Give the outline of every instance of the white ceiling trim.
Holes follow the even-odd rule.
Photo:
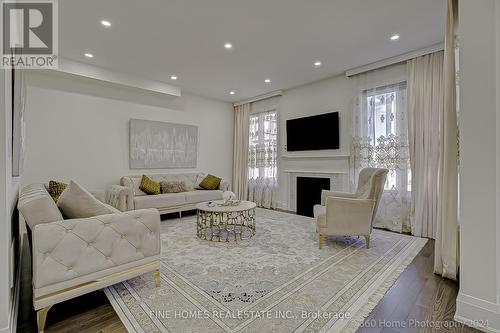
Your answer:
[[[407,53],[397,56],[389,58],[362,66],[347,70],[344,74],[349,77],[380,68],[399,63],[421,56],[422,56],[436,52],[441,51],[445,48],[443,43],[439,43],[434,45]]]
[[[282,90],[278,90],[272,92],[256,96],[252,98],[245,100],[239,102],[233,103],[233,106],[237,106],[249,103],[257,102],[258,101],[267,99],[278,96],[282,96],[283,95],[283,91]]]
[[[137,88],[177,97],[181,97],[181,88],[167,84],[163,82],[143,78],[138,76],[125,73],[79,62],[67,59],[59,58],[59,68],[53,70],[56,71],[84,77],[98,80],[110,83]]]

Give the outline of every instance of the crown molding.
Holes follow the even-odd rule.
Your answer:
[[[373,70],[381,68],[406,61],[417,57],[425,55],[444,50],[444,43],[440,43],[424,48],[413,51],[397,56],[385,59],[365,65],[347,70],[344,74],[349,77],[356,75]]]
[[[51,71],[59,72],[97,80],[109,83],[136,88],[177,97],[181,97],[181,88],[159,81],[147,79],[142,77],[93,65],[88,64],[63,58],[59,58],[59,68],[55,69],[51,69]]]

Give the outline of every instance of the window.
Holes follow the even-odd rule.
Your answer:
[[[385,168],[389,170],[384,191],[380,200],[374,226],[399,232],[410,231],[411,191],[411,178],[408,136],[407,101],[406,96],[407,92],[406,81],[381,87],[372,72],[358,78],[360,86],[371,86],[375,88],[360,90],[355,106],[354,115],[353,140],[351,148],[352,178],[355,183],[360,170],[368,167]]]
[[[406,83],[400,83],[400,84],[364,91],[363,96],[366,112],[366,130],[368,142],[373,148],[373,166],[388,168],[391,172],[388,175],[385,187],[386,190],[393,190],[398,189],[404,186],[406,191],[411,191],[411,171],[409,167],[409,156],[407,152],[408,142],[408,127],[406,115]]]
[[[276,181],[277,175],[277,136],[278,132],[277,125],[277,114],[275,110],[256,114],[250,116],[249,139],[249,170],[248,175],[249,179],[271,179]]]

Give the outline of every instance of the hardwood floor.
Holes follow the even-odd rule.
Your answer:
[[[458,289],[457,283],[433,274],[434,252],[434,240],[429,240],[425,246],[401,275],[366,319],[365,326],[358,329],[358,333],[428,332],[479,332],[479,331],[454,321],[455,306]]]
[[[434,241],[430,240],[401,275],[365,321],[364,327],[359,328],[359,333],[434,332],[480,332],[453,321],[458,286],[455,282],[447,280],[433,274],[434,247]],[[70,332],[87,333],[122,333],[126,330],[102,291],[98,291],[54,306],[50,311],[47,318],[46,333]],[[26,239],[23,251],[22,278],[20,306],[18,320],[18,332],[36,332],[36,315],[32,307],[31,286],[31,260]],[[448,328],[444,324],[456,326]],[[443,327],[435,327],[440,323]],[[420,328],[415,324],[420,323]]]

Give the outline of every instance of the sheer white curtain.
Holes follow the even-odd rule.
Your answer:
[[[438,195],[440,144],[440,127],[441,117],[444,107],[443,88],[444,90],[443,51],[408,60],[407,64],[408,68],[408,100],[410,153],[413,185],[412,190],[412,218],[411,229],[413,235],[431,238],[435,238],[438,215]]]
[[[455,40],[458,21],[458,0],[448,0],[447,21],[445,39],[444,62],[444,106],[440,123],[440,138],[441,144],[440,149],[438,201],[438,218],[436,232],[435,253],[434,272],[447,278],[456,280],[458,268],[458,195],[458,146],[457,101],[456,97],[457,87],[456,83]]]
[[[234,131],[233,164],[233,190],[234,192],[240,200],[246,200],[248,188],[247,186],[248,174],[248,160],[249,138],[249,126],[250,104],[246,103],[247,104],[238,105],[234,107]]]
[[[248,165],[248,200],[255,202],[259,207],[272,208],[276,208],[278,197],[278,180],[277,160],[278,154],[277,147],[278,129],[277,112],[273,110],[250,115],[249,136]]]
[[[390,169],[375,221],[374,226],[400,232],[410,231],[411,174],[409,161],[406,86],[405,80],[406,75],[396,75],[395,79],[397,83],[388,84],[389,80],[381,78],[388,73],[382,70],[378,76],[376,72],[363,75],[356,78],[360,89],[354,104],[355,105],[353,130],[354,134],[352,141],[351,154],[352,178],[355,182],[360,170],[366,167],[380,167]],[[399,66],[397,71],[402,72]]]

